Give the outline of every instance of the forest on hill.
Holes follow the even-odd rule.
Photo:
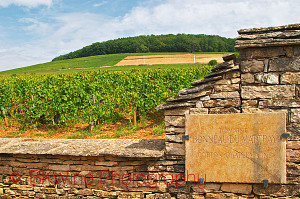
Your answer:
[[[63,55],[61,55],[53,59],[52,61],[63,60],[90,56],[111,54],[126,53],[136,53],[159,52],[224,52],[235,52],[235,39],[222,37],[214,35],[195,34],[178,34],[176,35],[170,34],[166,35],[152,35],[123,38],[116,39],[103,42],[97,42],[76,51]]]

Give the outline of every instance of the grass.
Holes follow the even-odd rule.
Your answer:
[[[71,73],[84,71],[107,70],[130,70],[134,68],[142,69],[146,69],[150,67],[153,68],[179,68],[177,67],[183,68],[191,66],[195,64],[164,64],[147,66],[113,66],[126,57],[128,56],[147,55],[155,55],[178,54],[186,54],[186,52],[174,52],[170,53],[166,52],[164,53],[130,53],[118,54],[102,55],[87,57],[72,59],[50,62],[44,63],[10,70],[6,71],[0,72],[0,75],[5,76],[25,75],[36,74],[41,74],[64,73]],[[224,54],[224,52],[211,52],[207,53],[201,52],[203,53],[193,53],[196,54]],[[103,67],[105,66],[112,66],[114,67]]]
[[[153,135],[160,136],[164,134],[165,132],[165,124],[163,123],[160,125],[153,126]]]

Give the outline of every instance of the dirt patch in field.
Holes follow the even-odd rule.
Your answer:
[[[111,124],[107,124],[96,126],[91,132],[88,123],[75,124],[74,126],[61,128],[61,127],[41,125],[41,126],[34,128],[26,128],[26,130],[20,130],[20,126],[13,126],[5,127],[4,121],[0,121],[0,138],[29,138],[52,139],[164,139],[164,129],[159,129],[162,131],[158,132],[153,128],[154,121],[149,120],[143,123],[138,123],[137,126],[129,125],[128,121],[118,122]]]
[[[128,56],[115,65],[115,66],[134,65],[144,65],[165,64],[171,64],[190,63],[207,63],[211,60],[214,59],[218,61],[219,62],[223,62],[222,58],[223,54],[175,54],[173,55],[152,55],[132,56]]]

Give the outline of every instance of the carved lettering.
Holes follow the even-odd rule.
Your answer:
[[[276,137],[272,135],[271,136],[267,135],[200,135],[198,136],[192,136],[191,138],[191,142],[196,143],[204,143],[223,144],[248,144],[246,143],[253,144],[264,144],[280,142],[280,137]]]

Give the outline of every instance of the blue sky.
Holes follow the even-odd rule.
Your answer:
[[[181,33],[218,35],[232,38],[237,36],[237,30],[243,28],[273,26],[300,23],[300,0],[295,0],[0,0],[0,71],[46,62],[50,61],[55,57],[94,43],[122,37],[153,34],[174,34]]]

